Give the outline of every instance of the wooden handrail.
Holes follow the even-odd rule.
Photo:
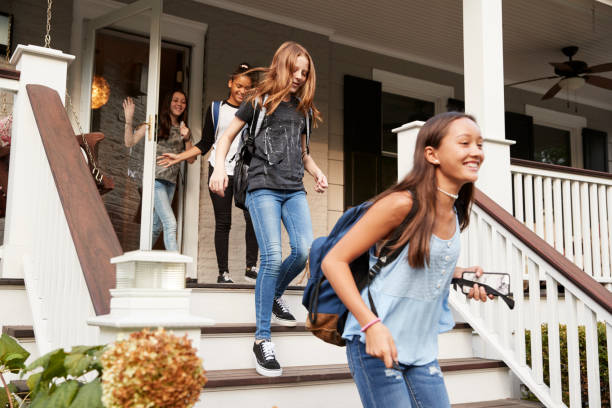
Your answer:
[[[0,67],[0,78],[14,80],[18,81],[20,78],[20,71],[13,69]]]
[[[110,289],[115,288],[115,268],[110,262],[111,258],[121,255],[123,251],[77,141],[65,109],[57,92],[50,88],[40,85],[29,84],[26,87],[34,115],[71,234],[96,315],[107,314],[110,310]]]
[[[612,293],[560,253],[522,223],[496,203],[480,190],[475,189],[474,198],[477,205],[490,216],[512,233],[517,238],[579,288],[588,296],[592,299],[608,312],[612,314]]]
[[[559,165],[545,163],[532,161],[523,159],[511,158],[511,165],[526,167],[557,172],[566,173],[584,176],[603,178],[608,180],[612,180],[612,173],[610,173],[592,170],[577,168]]]

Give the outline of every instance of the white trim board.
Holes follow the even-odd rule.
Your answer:
[[[435,113],[437,114],[446,111],[447,98],[454,98],[454,87],[440,84],[412,77],[410,77],[374,68],[372,72],[372,79],[381,82],[383,91],[386,92],[423,100],[435,103]]]

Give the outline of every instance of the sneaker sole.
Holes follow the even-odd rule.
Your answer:
[[[289,320],[281,319],[277,317],[273,314],[272,316],[272,320],[280,325],[288,327],[296,327],[297,325],[297,321],[295,320]]]
[[[256,361],[255,368],[257,373],[263,376],[270,377],[277,377],[282,375],[282,366],[281,368],[277,370],[267,369],[259,365],[259,364],[256,359]]]
[[[256,279],[245,276],[244,278],[247,282],[252,283],[256,283]]]

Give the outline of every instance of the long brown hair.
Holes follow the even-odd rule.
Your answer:
[[[164,140],[168,138],[170,134],[170,130],[172,123],[170,113],[170,107],[172,100],[174,94],[178,92],[182,94],[185,97],[186,103],[185,109],[181,115],[177,119],[179,123],[182,121],[187,124],[188,118],[187,120],[188,102],[187,95],[181,89],[177,89],[168,93],[164,98],[161,108],[160,112],[160,116],[158,138],[160,140]]]
[[[405,178],[377,196],[373,199],[374,203],[392,193],[409,190],[416,198],[418,209],[415,215],[401,234],[399,240],[390,248],[395,249],[403,246],[409,241],[408,260],[411,267],[420,268],[429,262],[430,249],[429,245],[434,226],[437,195],[437,183],[435,175],[435,165],[427,161],[424,153],[427,146],[438,148],[446,134],[451,123],[457,119],[466,118],[476,122],[475,118],[471,115],[459,112],[445,112],[437,115],[429,119],[418,132],[414,155],[413,168]],[[460,224],[460,231],[468,227],[474,187],[473,183],[466,183],[460,189],[455,205]]]
[[[251,71],[263,71],[263,78],[249,95],[246,99],[254,105],[256,99],[262,100],[264,95],[269,95],[264,105],[268,115],[272,114],[277,108],[281,101],[290,93],[291,83],[291,77],[296,68],[296,62],[299,56],[303,56],[308,59],[309,65],[309,71],[306,80],[296,95],[300,100],[297,109],[306,115],[312,108],[313,124],[316,128],[317,121],[321,121],[321,115],[314,103],[314,98],[316,86],[316,71],[312,58],[306,49],[298,43],[290,41],[284,43],[278,48],[273,57],[271,64],[268,68],[256,68]]]

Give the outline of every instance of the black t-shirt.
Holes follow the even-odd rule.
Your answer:
[[[288,102],[281,102],[273,114],[264,116],[260,131],[255,137],[255,151],[249,168],[248,181],[248,191],[264,188],[296,191],[303,190],[304,165],[302,160],[301,135],[306,133],[306,119],[303,113],[297,110],[298,100],[294,97]],[[253,117],[254,109],[250,101],[244,101],[236,113],[238,118],[246,122],[250,127]]]

